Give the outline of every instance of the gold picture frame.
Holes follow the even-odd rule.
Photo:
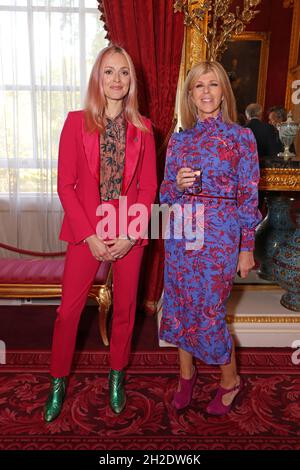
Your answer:
[[[239,114],[244,113],[246,106],[252,102],[257,102],[264,107],[265,101],[266,88],[270,42],[270,33],[266,32],[244,32],[233,37],[228,43],[228,48],[224,53],[220,61],[229,75],[231,80],[237,103]]]

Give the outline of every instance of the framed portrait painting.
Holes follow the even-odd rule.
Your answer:
[[[270,37],[269,33],[251,32],[246,32],[236,36],[228,42],[228,47],[222,57],[221,62],[229,76],[234,94],[236,99],[238,112],[241,121],[247,105],[251,103],[257,102],[264,107],[268,64],[269,49]]]

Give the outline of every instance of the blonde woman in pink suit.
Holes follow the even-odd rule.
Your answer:
[[[155,144],[150,122],[138,113],[136,77],[132,59],[123,48],[111,45],[100,52],[92,69],[87,92],[85,110],[69,112],[60,137],[58,172],[58,192],[65,214],[59,239],[68,242],[63,279],[62,301],[58,309],[54,329],[51,365],[51,385],[44,411],[44,419],[48,422],[53,421],[60,414],[65,396],[67,381],[72,362],[79,320],[91,286],[102,260],[112,262],[114,287],[113,319],[110,346],[110,363],[109,384],[110,406],[115,413],[120,413],[125,406],[126,396],[124,389],[124,370],[128,363],[134,322],[140,265],[147,240],[144,235],[132,237],[128,231],[130,225],[128,220],[125,233],[117,233],[115,237],[105,240],[97,232],[98,217],[95,212],[101,203],[111,204],[118,214],[120,197],[126,197],[128,208],[136,203],[144,204],[149,218],[157,190]]]

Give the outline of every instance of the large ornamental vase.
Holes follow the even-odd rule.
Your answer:
[[[286,241],[279,246],[274,255],[274,276],[276,281],[281,287],[287,291],[282,297],[280,303],[288,309],[295,311],[300,311],[300,210],[296,215],[296,230],[290,235]]]
[[[276,250],[281,243],[284,242],[295,229],[295,227],[291,219],[290,213],[290,209],[293,199],[285,196],[278,196],[269,193],[266,197],[266,201],[268,209],[267,216],[259,225],[256,231],[255,246],[255,258],[260,264],[258,271],[258,275],[263,279],[270,281],[274,281],[273,265],[274,263],[273,257]]]

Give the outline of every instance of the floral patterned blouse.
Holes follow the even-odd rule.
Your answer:
[[[126,135],[126,122],[123,111],[113,119],[106,118],[107,122],[105,134],[100,136],[100,193],[102,201],[107,201],[113,199],[118,199],[121,193],[125,159]]]

